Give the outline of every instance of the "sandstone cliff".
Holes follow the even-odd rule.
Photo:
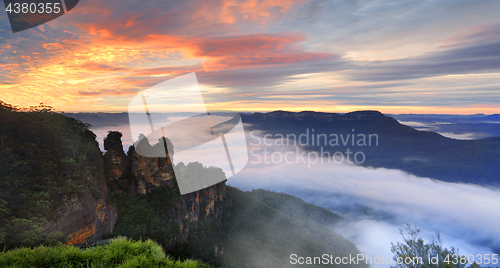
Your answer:
[[[96,157],[90,165],[91,172],[86,172],[77,168],[66,170],[63,175],[67,179],[76,182],[76,187],[81,190],[79,194],[65,195],[62,204],[56,208],[56,212],[59,218],[55,221],[50,221],[45,227],[46,232],[60,231],[69,238],[65,243],[70,245],[85,242],[91,242],[101,239],[103,236],[111,234],[116,223],[117,215],[117,209],[115,205],[109,202],[109,193],[107,185],[104,179],[104,162],[102,157]],[[101,155],[96,143],[92,150],[98,150]]]
[[[58,220],[49,222],[45,227],[46,232],[60,231],[69,238],[65,243],[70,245],[85,242],[91,242],[101,239],[103,236],[111,234],[116,223],[117,213],[116,205],[108,203],[108,189],[104,180],[99,180],[91,176],[85,179],[94,185],[92,189],[97,192],[99,198],[95,199],[96,193],[92,193],[89,189],[85,189],[80,196],[76,195],[65,197],[63,200],[63,204],[56,209],[59,216]],[[85,188],[82,180],[76,184],[81,188]]]
[[[191,227],[201,224],[212,225],[216,223],[225,228],[231,205],[231,201],[225,195],[225,181],[204,189],[180,196],[172,164],[173,156],[161,157],[146,157],[138,154],[133,145],[129,150],[128,155],[124,155],[121,140],[121,134],[116,132],[110,132],[105,140],[105,147],[107,151],[105,158],[109,165],[109,183],[117,190],[131,193],[137,196],[145,196],[149,207],[155,207],[155,212],[158,216],[164,229],[169,231],[168,237],[164,237],[160,243],[171,249],[178,243],[186,241]],[[190,163],[178,169],[184,173],[193,169],[202,170],[208,170],[199,163]],[[165,201],[153,204],[151,200],[159,198]],[[140,223],[145,231],[151,227],[144,223]],[[134,212],[119,209],[120,213],[129,214]],[[118,224],[120,224],[120,218],[128,216],[118,214]],[[223,172],[215,170],[221,176],[225,176]],[[214,174],[214,170],[210,168],[210,175]],[[128,236],[133,234],[119,233]]]
[[[107,234],[111,234],[116,222],[118,208],[108,200],[109,194],[105,178],[104,161],[94,133],[90,129],[90,125],[56,112],[51,107],[41,104],[25,110],[0,102],[0,173],[0,203],[6,206],[0,218],[0,245],[7,247],[32,246],[42,243],[50,243],[61,241],[71,244],[98,239]]]

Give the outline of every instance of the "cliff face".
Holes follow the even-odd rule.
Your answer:
[[[212,186],[189,194],[186,194],[174,201],[171,211],[164,218],[164,223],[170,230],[175,230],[170,238],[166,243],[170,249],[177,243],[186,241],[192,224],[203,222],[208,224],[212,224],[217,221],[222,223],[225,229],[226,223],[226,219],[230,211],[230,202],[223,202],[226,188],[224,182]]]
[[[66,244],[70,245],[85,242],[95,241],[101,239],[104,235],[111,234],[116,223],[117,215],[117,210],[115,204],[108,204],[108,189],[104,180],[100,180],[89,175],[86,179],[86,183],[92,183],[92,191],[86,188],[80,196],[76,195],[63,198],[63,204],[56,209],[59,216],[58,220],[49,222],[45,228],[47,232],[60,231],[69,237]],[[77,187],[81,188],[85,187],[83,181],[77,181]]]
[[[161,186],[176,187],[175,177],[170,157],[161,158],[153,157],[147,157],[139,155],[132,147],[129,153],[131,164],[131,172],[135,180],[135,184],[132,184],[132,192],[135,193],[145,194],[155,188]]]
[[[0,204],[6,204],[8,210],[4,209],[0,219],[0,230],[9,230],[10,236],[0,242],[8,247],[13,247],[53,242],[53,238],[40,234],[40,224],[46,234],[59,231],[65,236],[69,237],[68,244],[97,239],[112,232],[116,222],[117,208],[108,202],[108,190],[105,178],[104,161],[94,133],[89,129],[90,125],[56,112],[50,107],[42,104],[28,109],[20,109],[6,104],[0,101],[0,192]],[[26,225],[18,225],[14,219],[23,219]],[[58,241],[64,239],[56,233]]]
[[[160,215],[160,220],[163,226],[170,234],[163,244],[172,249],[176,243],[187,241],[191,225],[220,223],[225,228],[232,203],[225,195],[226,186],[225,181],[204,189],[180,196],[172,163],[172,156],[162,157],[147,157],[139,155],[132,146],[127,155],[123,154],[123,149],[116,146],[121,147],[120,136],[111,132],[105,140],[105,147],[107,151],[105,157],[110,165],[110,181],[112,185],[121,185],[122,190],[128,191],[137,196],[143,196],[147,199],[155,194],[155,190],[164,189],[160,198],[165,201],[158,206],[158,204],[149,204],[156,209],[156,214]],[[186,165],[182,170],[187,171],[191,168],[204,169],[200,163]],[[151,227],[143,224],[144,230]],[[124,160],[129,164],[123,164]],[[220,174],[224,176],[221,169]],[[122,167],[126,167],[125,171]]]
[[[104,163],[102,157],[96,157],[90,166],[91,172],[87,173],[77,168],[65,170],[63,175],[67,180],[71,180],[75,182],[77,188],[80,189],[80,193],[71,195],[64,196],[62,204],[56,208],[56,212],[59,218],[55,221],[50,221],[45,227],[46,232],[60,231],[70,238],[65,242],[69,245],[99,240],[106,235],[111,234],[116,223],[117,215],[117,210],[116,206],[108,201],[109,193],[107,185],[104,179]],[[96,144],[91,150],[96,150],[100,154],[99,149]]]

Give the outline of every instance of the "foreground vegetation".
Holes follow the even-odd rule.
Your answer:
[[[176,260],[166,257],[161,246],[150,240],[142,242],[136,242],[122,238],[113,241],[107,245],[83,250],[72,246],[66,246],[50,247],[40,246],[32,249],[28,248],[20,248],[13,250],[0,253],[0,267],[82,267],[86,268],[95,267],[174,267],[182,268],[211,267],[201,262],[189,260],[182,261]]]
[[[393,257],[395,265],[390,268],[413,268],[417,267],[422,268],[465,268],[468,264],[467,268],[480,268],[481,266],[474,261],[474,256],[472,256],[472,261],[469,255],[464,255],[460,254],[458,248],[452,247],[449,249],[443,247],[439,232],[430,238],[430,242],[425,242],[423,238],[419,235],[421,230],[407,223],[406,230],[400,229],[400,233],[403,239],[403,243],[397,242],[396,244],[392,243],[391,250],[395,255]],[[483,261],[482,256],[488,256],[489,254],[478,256],[480,254],[476,255],[478,261]],[[490,264],[490,259],[486,259]],[[471,261],[474,263],[467,263]]]

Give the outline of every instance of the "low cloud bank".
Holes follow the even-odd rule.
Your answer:
[[[311,163],[296,161],[292,163],[276,162],[265,163],[250,155],[249,163],[245,169],[229,180],[228,184],[244,190],[263,189],[287,193],[301,198],[308,202],[330,209],[345,216],[349,220],[343,225],[335,226],[336,231],[356,244],[363,253],[375,257],[392,257],[390,250],[390,242],[402,241],[399,231],[408,222],[422,229],[422,238],[427,239],[437,230],[441,231],[445,247],[455,246],[459,248],[461,253],[472,254],[488,254],[500,252],[500,213],[500,189],[469,184],[443,182],[414,176],[403,171],[380,168],[374,169],[343,163],[339,164],[327,161]],[[123,141],[125,152],[132,143],[129,126],[124,125],[113,128],[124,133]],[[296,152],[296,147],[287,147],[259,146],[273,152]],[[106,135],[109,128],[94,129],[102,147],[102,138]],[[360,213],[369,207],[369,214]],[[379,267],[389,267],[387,264]],[[257,154],[263,150],[256,150]]]
[[[228,184],[244,190],[250,190],[259,188],[286,193],[300,197],[306,201],[341,213],[352,219],[348,224],[336,227],[337,231],[356,244],[366,254],[376,256],[394,256],[390,251],[390,242],[402,241],[398,230],[405,227],[406,222],[413,224],[422,229],[422,238],[427,239],[438,229],[441,233],[445,247],[454,246],[459,248],[461,253],[472,254],[489,254],[500,249],[500,216],[497,212],[500,207],[500,189],[469,184],[441,182],[427,178],[420,178],[402,171],[382,168],[375,169],[346,164],[315,164],[308,168],[307,163],[279,164],[251,163],[234,178],[228,181]],[[373,213],[364,216],[355,209],[346,214],[345,208],[355,208],[357,207],[368,207]]]

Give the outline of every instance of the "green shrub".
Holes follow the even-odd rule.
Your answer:
[[[211,267],[201,262],[189,260],[183,261],[174,260],[166,256],[160,245],[151,240],[136,242],[126,239],[120,238],[113,241],[107,245],[83,250],[76,247],[64,245],[53,247],[40,246],[33,249],[27,248],[20,248],[0,253],[0,267],[89,267],[177,267],[181,268],[196,267]]]

